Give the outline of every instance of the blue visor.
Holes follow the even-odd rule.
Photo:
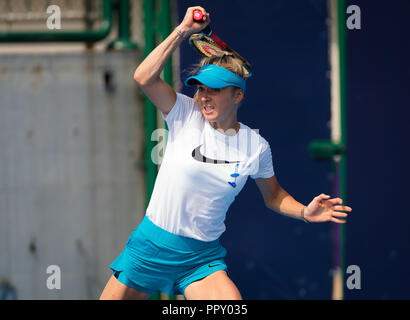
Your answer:
[[[215,65],[205,65],[201,67],[197,74],[186,79],[184,84],[187,86],[192,86],[198,84],[198,82],[210,88],[224,88],[229,86],[233,86],[241,88],[245,93],[246,86],[246,82],[243,78],[232,72],[222,67]]]

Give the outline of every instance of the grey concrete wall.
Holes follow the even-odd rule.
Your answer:
[[[130,233],[145,214],[145,200],[143,158],[144,139],[143,124],[143,105],[132,77],[137,61],[136,53],[117,53],[41,55],[0,55],[0,286],[7,283],[16,289],[18,299],[94,299],[98,297],[110,275],[108,266],[121,251]],[[46,282],[49,275],[46,271],[49,265],[58,265],[61,270],[61,289],[48,290]],[[111,73],[111,85],[104,80],[106,72]]]

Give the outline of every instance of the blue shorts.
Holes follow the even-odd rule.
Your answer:
[[[219,270],[228,270],[224,260],[227,252],[217,240],[206,242],[191,238],[177,235],[164,230],[153,223],[145,216],[143,220],[130,236],[123,251],[110,266],[116,278],[123,284],[149,294],[159,291],[169,295],[184,294],[185,288],[193,282],[201,279]]]

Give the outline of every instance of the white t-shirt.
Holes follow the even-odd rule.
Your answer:
[[[172,233],[205,241],[211,241],[217,239],[225,230],[224,222],[227,210],[245,184],[249,175],[253,178],[268,178],[274,175],[271,152],[269,143],[254,130],[241,123],[239,132],[233,136],[226,135],[213,128],[203,116],[199,106],[192,98],[178,93],[175,105],[167,115],[161,114],[168,126],[168,138],[166,148],[147,210],[147,215],[152,222],[162,228]]]

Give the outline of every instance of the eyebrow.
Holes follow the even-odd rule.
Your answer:
[[[211,90],[220,90],[225,88],[215,88],[207,87],[207,86],[203,84],[199,84],[198,83],[197,88],[202,88],[206,87]]]

